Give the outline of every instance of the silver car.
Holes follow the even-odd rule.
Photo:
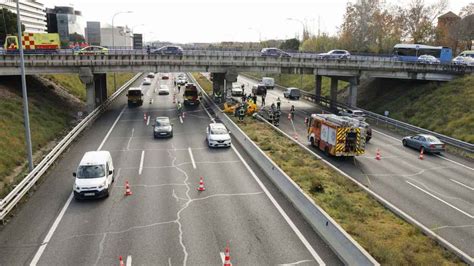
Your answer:
[[[418,150],[425,152],[436,153],[440,153],[445,151],[445,144],[442,142],[437,138],[431,135],[425,134],[417,134],[419,135],[412,136],[408,136],[403,138],[402,141],[403,146],[411,147]]]
[[[431,55],[422,55],[418,57],[417,62],[417,63],[424,64],[440,64],[440,60],[435,57]]]

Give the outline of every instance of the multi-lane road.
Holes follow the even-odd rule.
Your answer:
[[[474,164],[447,154],[440,156],[426,154],[423,160],[418,159],[419,152],[402,146],[401,141],[401,136],[376,128],[373,132],[373,139],[367,144],[365,155],[357,157],[353,160],[332,158],[327,157],[317,149],[312,149],[331,163],[375,192],[470,256],[474,258]],[[297,135],[300,142],[308,145],[304,118],[313,113],[319,113],[323,110],[312,103],[301,100],[296,101],[284,99],[282,92],[276,88],[275,90],[269,90],[266,99],[266,104],[271,105],[279,96],[282,101],[282,114],[280,122],[280,128],[291,136]],[[246,85],[246,94],[250,92],[251,85],[256,84],[254,80],[239,76],[238,81]],[[287,118],[291,105],[295,105],[296,113],[293,125]],[[379,161],[375,159],[377,149],[380,149],[382,159]],[[259,96],[258,102],[262,101]]]
[[[298,263],[299,265],[342,264],[335,254],[318,236],[235,142],[231,149],[209,149],[205,141],[205,128],[211,120],[208,112],[201,106],[186,111],[185,118],[179,118],[171,95],[166,96],[158,95],[155,90],[162,84],[167,83],[174,92],[171,80],[161,80],[157,74],[151,86],[144,86],[145,102],[142,107],[132,108],[126,107],[126,99],[123,94],[71,147],[43,179],[32,196],[15,211],[15,215],[0,230],[0,265],[118,265],[121,255],[127,265],[222,265],[224,248],[229,243],[232,262],[237,265],[268,265]],[[72,198],[73,172],[85,152],[98,149],[111,151],[115,167],[115,182],[107,199],[77,201]],[[167,139],[154,139],[152,131],[153,119],[157,116],[169,116],[174,124],[174,137]],[[124,181],[130,182],[133,195],[125,196]],[[204,178],[205,192],[197,191],[200,176]]]

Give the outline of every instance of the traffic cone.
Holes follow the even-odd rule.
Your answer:
[[[132,195],[132,194],[128,181],[126,181],[125,184],[125,196],[127,196]]]
[[[291,120],[291,114],[289,112],[288,116],[288,120]]]
[[[197,190],[200,191],[204,191],[205,189],[203,179],[203,177],[200,177],[200,179],[199,186]]]
[[[381,156],[380,151],[378,148],[377,150],[375,159],[377,160],[381,160]]]
[[[124,266],[124,264],[122,256],[119,256],[119,260],[120,266]]]
[[[144,116],[144,121],[148,120],[147,119],[147,115],[145,111]]]
[[[226,266],[230,266],[232,265],[230,259],[230,249],[228,245],[228,243],[225,249],[225,255],[224,264],[222,265]]]
[[[420,152],[419,159],[422,160],[424,159],[424,149],[420,149]]]
[[[185,116],[185,112],[182,113],[182,117],[184,120]]]

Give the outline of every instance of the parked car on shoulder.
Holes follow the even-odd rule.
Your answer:
[[[330,50],[329,52],[325,53],[318,54],[318,58],[323,59],[350,59],[351,54],[348,51],[344,50]]]
[[[105,55],[109,54],[109,50],[107,48],[99,46],[88,46],[74,52],[77,55]]]
[[[169,55],[173,55],[182,56],[183,54],[183,48],[179,46],[173,45],[168,45],[159,48],[151,52],[152,54]]]
[[[440,60],[435,57],[431,55],[420,55],[417,60],[417,63],[424,64],[440,64]]]
[[[299,100],[299,99],[301,96],[301,92],[298,88],[290,87],[283,92],[284,98],[293,99]]]
[[[154,138],[167,137],[173,137],[173,125],[170,121],[169,117],[156,117],[155,122],[153,126]]]
[[[440,153],[445,151],[445,144],[439,140],[439,139],[434,136],[426,134],[416,134],[418,135],[403,137],[402,142],[403,146],[405,146],[413,148],[424,152],[435,153]]]
[[[209,147],[229,147],[231,146],[231,142],[230,131],[228,131],[224,124],[220,123],[210,123],[206,130],[206,138]]]
[[[285,57],[287,58],[292,56],[288,53],[277,48],[263,48],[261,51],[261,56],[272,57]]]

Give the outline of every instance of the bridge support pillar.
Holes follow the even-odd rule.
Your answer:
[[[94,74],[95,94],[95,107],[96,107],[101,104],[104,103],[107,98],[107,75],[104,73],[100,73],[98,74]]]
[[[96,105],[95,100],[95,95],[96,89],[95,91],[94,76],[90,68],[84,67],[85,68],[80,68],[79,76],[81,81],[85,84],[86,88],[86,105],[87,111],[88,113],[92,112],[95,108]]]
[[[318,102],[320,102],[321,93],[322,87],[322,76],[320,75],[315,75],[315,95],[317,99]]]
[[[358,78],[356,77],[350,79],[349,93],[348,102],[347,104],[352,107],[356,107],[357,103],[357,99],[358,83]]]
[[[221,100],[223,100],[224,94],[224,87],[225,73],[211,73],[212,77],[213,87],[213,95],[214,99],[216,99],[216,95],[221,95]]]
[[[336,102],[337,104],[337,95],[338,79],[335,77],[331,77],[330,94],[330,108],[332,111],[336,111],[337,109]]]

